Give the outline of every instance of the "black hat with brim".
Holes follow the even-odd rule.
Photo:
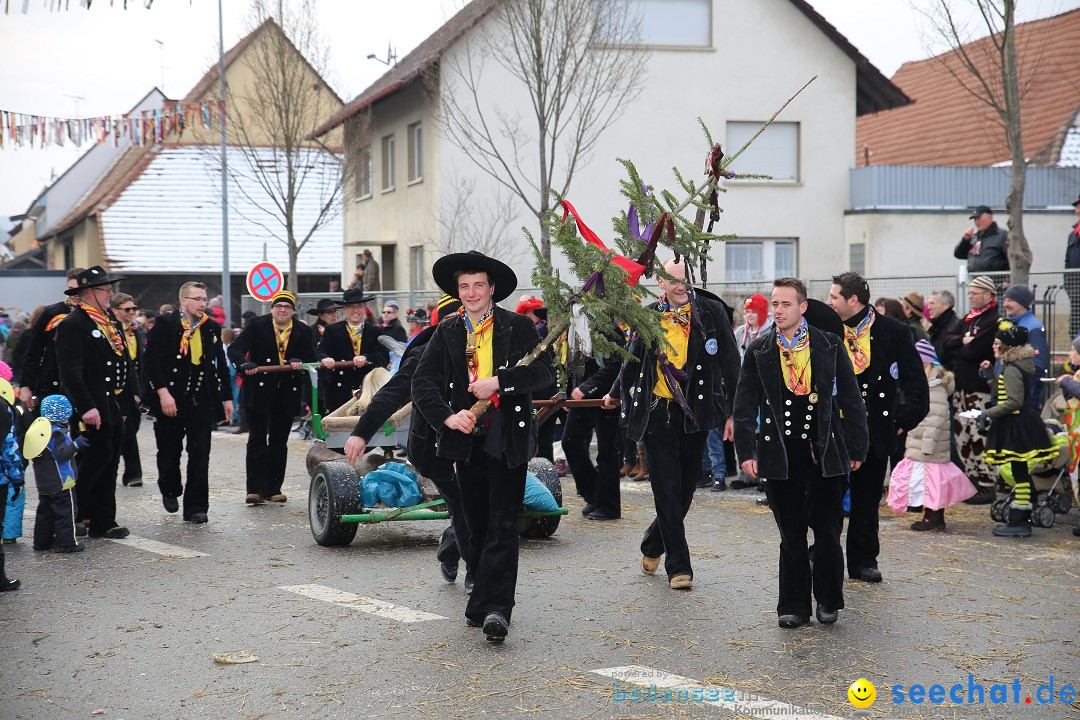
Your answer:
[[[733,323],[734,312],[732,307],[727,304],[724,300],[717,295],[703,288],[694,287],[693,290],[696,295],[719,303],[724,309],[728,319],[729,325]]]
[[[77,283],[76,287],[64,290],[66,295],[75,295],[84,290],[118,282],[126,278],[122,276],[114,276],[109,274],[100,266],[93,266],[78,274],[75,279]]]
[[[343,295],[343,304],[361,304],[370,302],[376,299],[376,296],[372,295],[366,295],[362,289],[351,289],[345,291]]]
[[[510,296],[517,289],[517,276],[510,267],[500,261],[473,250],[465,253],[453,253],[439,258],[433,265],[432,276],[439,288],[452,297],[459,298],[455,274],[460,271],[486,272],[494,289],[493,301],[498,302]]]
[[[341,308],[341,304],[339,302],[329,299],[320,299],[315,308],[307,309],[307,314],[313,316],[322,314],[322,313],[335,311]]]
[[[811,298],[807,298],[807,309],[804,316],[808,324],[818,329],[832,333],[842,338],[844,334],[844,325],[842,320],[832,307],[821,301]]]

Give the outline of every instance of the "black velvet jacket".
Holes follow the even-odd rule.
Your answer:
[[[49,323],[58,315],[65,315],[71,312],[71,306],[64,302],[58,302],[45,308],[32,328],[26,330],[30,333],[29,346],[24,357],[21,372],[21,385],[31,388],[40,399],[47,395],[61,392],[57,359],[55,349],[56,326],[51,330],[46,330]]]
[[[830,477],[848,473],[851,461],[864,461],[868,448],[868,433],[865,407],[862,401],[852,366],[841,340],[837,336],[810,326],[811,392],[819,396],[815,405],[817,435],[812,446],[823,476]],[[734,428],[736,453],[741,461],[757,459],[759,477],[781,480],[789,477],[787,454],[782,437],[786,407],[781,363],[774,328],[750,343],[744,355],[734,405]]]
[[[180,408],[188,401],[196,403],[210,403],[216,411],[223,402],[232,400],[230,376],[221,339],[221,326],[209,317],[199,328],[202,350],[198,365],[201,374],[196,372],[190,356],[180,354],[179,347],[183,329],[179,312],[173,312],[158,318],[147,336],[147,348],[143,359],[146,377],[147,397],[144,401],[156,417],[162,417],[158,389],[167,389]]]
[[[474,404],[477,398],[468,391],[469,377],[465,354],[466,328],[462,317],[451,317],[441,321],[424,351],[412,383],[412,398],[430,427],[413,428],[419,442],[429,442],[419,433],[435,433],[435,455],[441,462],[427,474],[432,477],[450,477],[449,462],[469,459],[474,437],[446,427],[443,422],[451,415]],[[502,445],[508,467],[516,467],[528,461],[534,454],[536,445],[536,425],[532,410],[532,393],[548,387],[554,380],[550,348],[544,350],[532,364],[520,367],[514,366],[541,341],[533,322],[527,317],[496,307],[494,311],[492,360],[494,370],[500,384],[499,396],[503,430]]]
[[[878,313],[870,330],[870,365],[856,378],[866,409],[871,448],[877,458],[889,457],[896,449],[898,428],[908,431],[916,427],[926,416],[929,410],[929,387],[922,363],[906,324]],[[846,321],[849,326],[864,317],[864,313],[860,313]],[[897,404],[898,391],[903,395],[903,403]]]
[[[275,391],[279,390],[290,395],[286,400],[288,407],[300,409],[300,391],[304,385],[304,374],[299,372],[275,374],[257,374],[249,376],[241,374],[241,365],[249,361],[259,365],[279,365],[277,344],[272,315],[268,314],[251,319],[229,348],[228,357],[242,378],[241,401],[245,407],[260,413],[269,413]],[[317,351],[314,345],[314,333],[311,327],[294,317],[291,335],[286,346],[285,360],[297,359],[303,362],[313,362],[326,356],[321,351]]]
[[[682,385],[684,395],[694,419],[685,418],[684,432],[701,432],[722,426],[732,411],[732,404],[739,375],[739,355],[728,315],[723,306],[716,301],[695,295],[691,300],[691,326],[685,363],[682,369],[690,375]],[[638,441],[643,437],[647,426],[654,389],[657,379],[656,353],[636,338],[630,344],[629,352],[637,359],[624,362],[619,384],[612,388],[612,395],[618,393],[621,400],[621,417],[626,423],[628,439]],[[657,309],[655,302],[651,307]]]
[[[83,309],[76,307],[56,328],[56,354],[61,384],[74,409],[72,422],[76,422],[89,410],[96,408],[101,415],[103,424],[121,423],[123,418],[137,411],[134,400],[136,389],[134,365],[126,349],[119,355],[114,352],[110,341]],[[123,331],[114,319],[113,324],[122,337]]]
[[[382,329],[365,320],[359,353],[367,359],[367,365],[361,368],[352,367],[324,372],[325,378],[320,385],[320,391],[324,391],[328,410],[335,410],[350,399],[354,391],[361,387],[364,377],[377,367],[386,367],[390,361],[389,353],[377,340],[383,333]],[[351,338],[345,320],[328,325],[325,329],[319,348],[326,356],[339,361],[351,361],[355,355]]]

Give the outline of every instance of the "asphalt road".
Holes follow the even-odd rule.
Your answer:
[[[882,507],[883,585],[849,582],[839,624],[782,631],[775,623],[778,535],[770,513],[754,504],[755,492],[699,493],[686,523],[696,573],[692,592],[670,590],[663,575],[641,575],[637,542],[653,514],[647,487],[623,485],[623,521],[604,523],[583,519],[569,478],[565,490],[569,513],[551,539],[523,542],[515,613],[508,641],[497,647],[463,622],[463,585],[443,582],[433,555],[444,522],[405,522],[363,527],[347,548],[317,547],[307,525],[306,442],[291,441],[285,506],[244,506],[244,436],[214,435],[209,525],[194,526],[164,512],[156,489],[152,430],[145,424],[140,438],[147,485],[118,489],[119,520],[133,531],[131,541],[89,540],[87,552],[66,556],[32,551],[29,536],[7,549],[9,574],[23,581],[23,589],[0,596],[0,718],[241,718],[501,718],[734,717],[811,718],[854,717],[846,689],[861,676],[876,685],[877,697],[868,718],[1080,718],[1080,706],[1060,702],[1063,685],[1080,686],[1077,560],[1080,542],[1069,530],[1079,521],[1076,509],[1025,541],[992,538],[986,509],[966,507],[947,511],[948,533],[913,533],[907,528],[914,516],[894,517]],[[913,703],[905,695],[912,684],[944,686],[944,701]],[[244,651],[259,658],[246,664],[218,664],[213,656]],[[1053,677],[1055,703],[1042,705],[1035,691]],[[969,683],[984,686],[984,704],[968,703]],[[991,703],[994,683],[1006,684],[1006,704]],[[33,482],[30,478],[26,533],[32,532]],[[895,685],[904,686],[905,702],[893,703]],[[947,696],[958,683],[959,704]]]

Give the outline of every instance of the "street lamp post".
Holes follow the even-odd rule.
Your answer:
[[[227,143],[226,122],[227,108],[226,104],[225,55],[223,40],[223,0],[218,0],[219,22],[219,64],[221,107],[220,123],[221,127],[221,189],[222,211],[222,292],[226,327],[228,327],[232,308],[231,303],[231,280],[229,254],[229,248],[227,172]]]

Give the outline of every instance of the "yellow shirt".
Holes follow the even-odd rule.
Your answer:
[[[203,355],[203,351],[201,337],[201,328],[194,330],[189,341],[189,358],[193,365],[198,365]]]
[[[796,395],[806,395],[812,386],[811,379],[810,349],[808,344],[802,350],[786,351],[778,345],[777,349],[780,354],[781,374],[788,389]],[[792,366],[790,369],[785,360],[785,352],[790,352],[792,357]],[[795,372],[793,377],[792,370]]]
[[[126,343],[130,359],[136,359],[137,353],[137,338],[133,327],[125,328],[125,335]]]
[[[474,349],[478,363],[477,379],[489,378],[493,376],[493,329],[490,327],[483,332],[476,335],[476,341]]]
[[[677,323],[665,315],[662,319],[662,324],[667,342],[671,345],[671,349],[668,353],[668,359],[671,364],[680,369],[685,365],[687,353],[689,334],[688,327]],[[658,359],[657,364],[657,381],[653,389],[653,394],[657,397],[670,399],[674,397],[663,374]]]

